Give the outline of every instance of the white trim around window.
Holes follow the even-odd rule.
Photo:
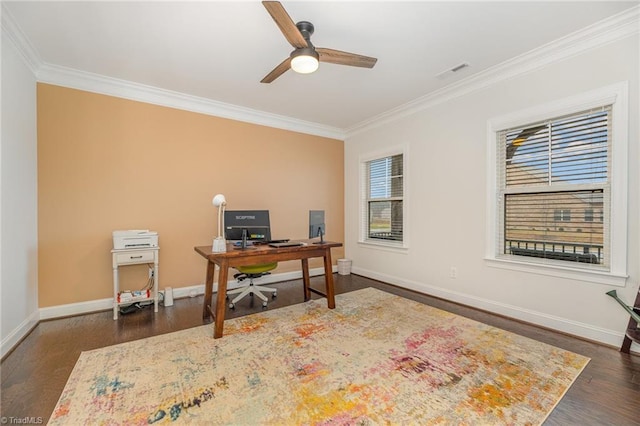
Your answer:
[[[407,189],[408,187],[408,163],[409,161],[407,145],[399,145],[383,150],[361,155],[359,161],[359,227],[358,244],[372,248],[387,250],[405,252],[409,247],[408,213],[409,209]],[[396,156],[402,154],[402,163],[403,167],[402,176],[402,241],[382,240],[368,238],[368,188],[367,163],[371,161]]]
[[[628,82],[622,82],[574,96],[490,119],[487,123],[487,200],[485,260],[489,266],[526,272],[624,287],[627,277],[627,222],[628,210],[627,206],[628,168],[627,160],[628,148]],[[567,262],[556,262],[545,259],[527,259],[521,256],[499,256],[498,251],[498,228],[500,219],[497,207],[499,193],[497,179],[498,175],[497,136],[500,131],[549,119],[576,113],[605,105],[612,105],[611,165],[610,178],[611,191],[609,233],[610,266],[608,271],[593,268],[588,265],[572,265]]]

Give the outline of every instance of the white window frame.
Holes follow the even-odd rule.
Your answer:
[[[390,147],[387,150],[361,155],[359,159],[360,168],[359,173],[359,192],[360,196],[359,209],[359,234],[358,243],[369,247],[395,251],[396,250],[404,251],[409,248],[408,211],[408,196],[407,192],[408,184],[408,148],[405,144],[400,146]],[[368,238],[368,234],[367,230],[368,224],[368,200],[367,195],[368,191],[367,162],[393,156],[402,154],[403,161],[403,241],[398,241],[375,239]]]
[[[615,84],[566,98],[487,120],[487,200],[485,260],[488,266],[571,279],[624,287],[627,279],[627,218],[628,214],[627,201],[628,173],[627,157],[628,153],[628,81]],[[497,208],[499,195],[497,179],[498,164],[497,147],[497,136],[500,131],[599,107],[611,104],[612,130],[611,134],[610,209],[608,244],[610,260],[609,271],[593,268],[588,265],[573,265],[568,262],[555,262],[542,259],[530,259],[519,256],[500,256],[498,236],[498,228],[500,221],[500,213]]]

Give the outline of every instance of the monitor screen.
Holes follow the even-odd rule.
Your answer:
[[[263,240],[267,241],[271,240],[269,210],[227,210],[224,212],[225,232],[225,237],[227,240],[236,241],[242,240],[243,229],[247,231],[247,240]]]
[[[319,237],[325,234],[324,210],[309,210],[309,237],[310,239]],[[321,230],[321,233],[318,231]]]

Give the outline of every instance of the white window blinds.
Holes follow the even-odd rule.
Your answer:
[[[500,244],[499,252],[509,255],[551,259],[561,261],[596,264],[608,267],[607,239],[609,216],[609,185],[611,125],[611,107],[604,107],[523,127],[505,130],[498,133],[498,166],[499,207],[502,212],[498,240]]]
[[[365,206],[366,222],[365,229],[366,239],[371,240],[403,241],[403,154],[395,155],[372,160],[366,162],[366,185],[367,183]]]

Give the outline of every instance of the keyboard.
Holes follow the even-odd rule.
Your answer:
[[[279,248],[286,247],[303,246],[304,244],[303,242],[295,241],[289,241],[285,242],[271,243],[268,245],[271,247]]]
[[[276,243],[285,243],[291,241],[288,239],[277,239],[275,240],[267,240],[269,241],[263,240],[259,240],[253,241],[253,244],[256,245],[266,245]]]

